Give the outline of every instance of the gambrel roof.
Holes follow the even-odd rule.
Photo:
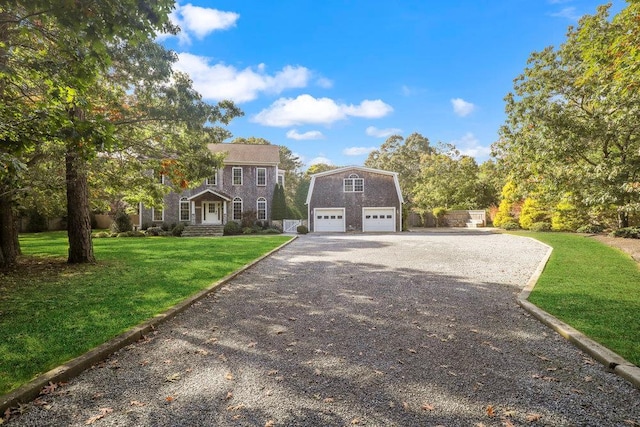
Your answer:
[[[275,145],[239,144],[223,143],[221,144],[209,144],[208,147],[213,154],[222,153],[227,153],[223,164],[230,165],[248,165],[277,166],[279,163],[279,147]]]
[[[395,172],[358,166],[348,166],[317,173],[312,175],[311,176],[311,180],[305,204],[309,204],[311,199],[317,177],[322,177],[337,174],[344,174],[351,171],[360,171],[377,174],[391,176],[393,179],[399,201],[400,201],[401,205],[404,201],[401,191],[397,172]]]

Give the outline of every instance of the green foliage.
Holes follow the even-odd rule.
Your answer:
[[[100,231],[102,232],[98,232],[93,235],[94,238],[106,238],[110,237],[110,233],[109,233],[105,231]]]
[[[552,213],[551,220],[552,229],[556,231],[576,231],[588,220],[584,209],[580,209],[574,204],[567,200],[561,200],[555,207]]]
[[[254,227],[244,227],[242,230],[242,234],[246,235],[251,234],[252,234],[256,233],[258,229]]]
[[[444,219],[447,213],[447,209],[443,207],[435,207],[432,212],[436,220],[436,226],[442,226],[446,225],[444,221],[446,221]]]
[[[147,236],[160,236],[163,232],[162,228],[160,227],[155,226],[151,227],[148,227],[145,232]]]
[[[227,236],[237,235],[242,233],[242,229],[241,225],[234,221],[230,221],[225,224],[224,229],[224,235]]]
[[[500,223],[500,227],[504,229],[505,230],[516,230],[520,229],[520,226],[518,222],[514,221],[506,221]],[[494,220],[494,224],[495,226],[495,222]]]
[[[552,230],[552,225],[548,222],[535,222],[529,226],[529,230],[533,232],[548,232]]]
[[[513,210],[514,204],[518,197],[517,188],[513,181],[508,181],[504,186],[501,193],[501,201],[493,221],[493,225],[496,227],[504,227],[504,224],[509,223],[516,222],[516,216]]]
[[[590,224],[588,225],[584,225],[578,228],[577,228],[576,232],[580,233],[595,234],[600,233],[605,229],[600,225],[596,225]]]
[[[118,210],[115,215],[113,223],[111,225],[111,231],[115,233],[119,233],[131,231],[133,230],[133,225],[130,216],[123,210]]]
[[[578,207],[608,209],[611,205],[617,209],[618,227],[628,226],[630,213],[640,210],[640,187],[637,173],[640,162],[640,129],[637,125],[637,107],[640,103],[640,97],[637,59],[638,54],[640,3],[634,1],[611,20],[608,15],[610,5],[598,8],[597,14],[582,18],[577,27],[569,29],[566,41],[556,49],[550,47],[540,52],[532,53],[524,73],[515,79],[514,91],[506,96],[507,119],[500,131],[500,139],[493,147],[494,153],[522,188],[529,191],[543,189],[545,193],[572,194]],[[561,221],[561,228],[576,225],[571,221]]]
[[[186,227],[184,223],[179,223],[171,230],[171,234],[176,237],[181,237],[183,232]]]
[[[257,220],[257,212],[254,210],[247,210],[242,213],[242,215],[241,224],[242,228],[252,228],[255,224]]]
[[[530,230],[533,224],[543,222],[547,222],[549,216],[548,212],[539,200],[531,197],[529,197],[524,200],[518,221],[521,228]]]
[[[272,212],[271,210],[272,219],[277,220],[282,220],[286,218],[287,214],[287,207],[285,197],[285,192],[283,186],[279,184],[276,184],[275,187],[272,202]]]
[[[296,230],[298,234],[308,234],[309,232],[308,228],[304,225],[299,225]]]
[[[610,235],[612,237],[631,238],[636,239],[640,239],[640,226],[636,227],[627,227],[618,229],[611,232]]]

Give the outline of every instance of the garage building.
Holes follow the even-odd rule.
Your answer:
[[[397,173],[383,170],[354,166],[350,166],[323,172],[312,175],[306,202],[308,208],[309,228],[311,232],[345,232],[349,231],[372,232],[394,232],[402,230],[402,208],[403,200]]]

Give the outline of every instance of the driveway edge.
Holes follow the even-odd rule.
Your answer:
[[[50,383],[64,382],[78,375],[85,370],[108,357],[115,352],[141,339],[158,325],[171,319],[184,311],[196,302],[216,291],[229,281],[271,255],[277,252],[297,239],[297,234],[293,238],[277,247],[255,260],[247,264],[172,307],[85,353],[39,376],[15,390],[0,397],[0,416],[9,408],[34,400],[41,394],[41,390]]]
[[[536,240],[548,248],[547,253],[527,283],[525,287],[519,294],[517,298],[518,304],[537,319],[548,327],[552,329],[580,349],[602,364],[609,370],[633,384],[636,388],[640,389],[640,367],[629,362],[614,352],[591,339],[579,331],[565,323],[528,301],[528,297],[534,288],[548,261],[553,250],[550,246]]]

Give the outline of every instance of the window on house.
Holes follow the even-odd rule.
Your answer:
[[[152,208],[152,221],[155,222],[160,222],[164,221],[164,212],[162,207],[156,207]]]
[[[256,181],[258,186],[266,186],[266,168],[257,168],[256,170],[257,176]]]
[[[284,187],[284,175],[282,174],[278,174],[277,178],[278,184]]]
[[[266,220],[267,218],[267,203],[265,198],[262,197],[257,199],[257,219],[260,220]]]
[[[243,185],[243,171],[241,167],[233,167],[232,170],[232,181],[233,185]]]
[[[182,222],[186,222],[190,221],[190,202],[186,199],[188,198],[184,197],[180,199],[179,214],[179,220]]]
[[[211,186],[217,186],[217,170],[214,170],[213,175],[210,175],[212,176],[206,178],[206,180],[205,184]]]
[[[240,221],[242,218],[242,206],[243,206],[241,198],[237,197],[233,199],[232,208],[232,219],[235,221]]]
[[[357,174],[351,174],[348,178],[344,179],[344,192],[363,192],[364,182],[364,178],[359,178]]]
[[[162,173],[158,173],[158,183],[163,184],[165,184],[165,175]]]

